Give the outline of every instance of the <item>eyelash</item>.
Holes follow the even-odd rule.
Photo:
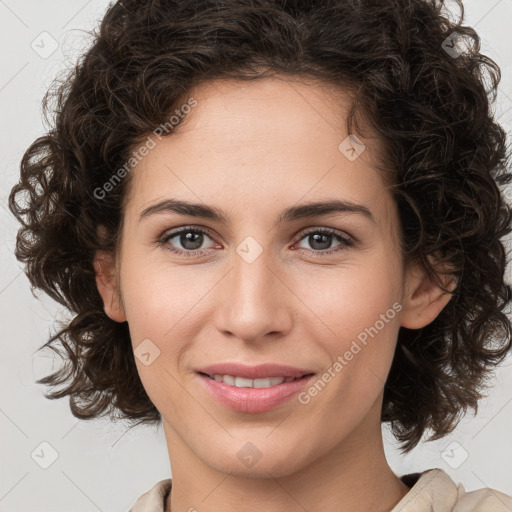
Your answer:
[[[183,233],[188,233],[205,234],[213,239],[213,233],[209,229],[186,226],[166,234],[157,242],[165,249],[180,256],[191,257],[200,257],[209,249],[201,249],[186,251],[173,248],[168,244],[169,240]],[[316,233],[331,235],[341,243],[333,249],[321,250],[309,250],[302,248],[297,250],[301,252],[304,251],[316,253],[317,256],[323,257],[343,250],[354,245],[354,241],[347,237],[341,235],[338,231],[331,228],[311,228],[302,234],[294,243],[298,243],[311,234]]]

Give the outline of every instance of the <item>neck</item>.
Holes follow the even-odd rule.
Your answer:
[[[410,489],[393,473],[386,460],[384,452],[379,418],[378,424],[371,428],[361,425],[352,435],[326,454],[316,459],[306,466],[285,476],[273,477],[271,472],[266,472],[268,477],[250,477],[232,472],[219,472],[196,457],[171,427],[163,422],[169,450],[172,455],[172,490],[167,500],[165,512],[189,511],[212,512],[222,511],[227,512],[303,512],[307,510],[322,510],[326,512],[368,512],[389,512]]]

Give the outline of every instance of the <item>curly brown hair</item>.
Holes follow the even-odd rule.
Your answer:
[[[278,74],[299,79],[313,78],[355,92],[347,126],[349,133],[362,132],[358,119],[366,119],[385,147],[385,163],[393,178],[390,187],[399,208],[404,261],[419,261],[434,280],[442,285],[435,262],[446,263],[457,284],[450,301],[434,321],[419,330],[400,328],[394,360],[385,387],[381,421],[389,422],[405,453],[414,447],[429,428],[431,440],[451,432],[468,408],[475,409],[494,366],[503,360],[511,348],[511,324],[504,311],[511,298],[511,288],[503,281],[507,255],[501,239],[511,231],[512,214],[498,186],[511,182],[505,132],[490,111],[501,79],[500,67],[480,52],[480,38],[472,27],[462,26],[464,7],[459,0],[460,20],[452,20],[442,1],[430,0],[155,0],[121,0],[109,7],[93,42],[64,81],[50,88],[42,100],[46,120],[55,99],[55,115],[49,132],[32,143],[21,160],[21,180],[12,188],[8,206],[21,224],[16,243],[16,257],[25,264],[31,287],[41,289],[72,312],[75,317],[43,345],[62,355],[55,345],[58,341],[65,350],[64,367],[36,382],[64,388],[45,395],[52,400],[69,395],[71,411],[76,418],[89,419],[106,415],[140,423],[159,423],[162,417],[145,392],[136,368],[127,322],[117,323],[106,315],[95,281],[93,258],[97,251],[115,251],[118,246],[130,174],[102,198],[97,192],[130,157],[132,150],[179,106],[193,86],[218,78],[253,80]],[[98,237],[98,226],[103,226],[105,237]],[[465,41],[465,50],[454,44]]]

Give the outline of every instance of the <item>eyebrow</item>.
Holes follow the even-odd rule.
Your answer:
[[[377,223],[370,210],[367,206],[349,201],[336,199],[317,202],[311,202],[290,207],[282,211],[277,219],[277,223],[290,222],[301,219],[339,213],[355,213],[363,216],[374,223]],[[170,198],[157,203],[148,207],[141,212],[139,221],[142,221],[153,214],[169,212],[212,220],[226,225],[230,224],[226,215],[221,209],[203,204],[189,202]]]

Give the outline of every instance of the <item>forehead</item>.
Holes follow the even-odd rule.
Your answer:
[[[201,202],[250,215],[261,215],[274,207],[294,204],[303,199],[309,201],[335,197],[350,201],[371,204],[374,209],[383,208],[378,214],[385,215],[386,205],[383,200],[387,193],[384,181],[372,164],[378,150],[377,139],[364,140],[363,152],[354,158],[354,151],[347,158],[347,144],[354,144],[346,130],[345,119],[352,100],[348,92],[320,83],[308,83],[275,78],[250,81],[220,80],[206,83],[192,90],[189,96],[197,102],[172,133],[158,140],[154,137],[156,144],[133,170],[129,209],[137,214],[154,202],[170,197],[196,202]]]

